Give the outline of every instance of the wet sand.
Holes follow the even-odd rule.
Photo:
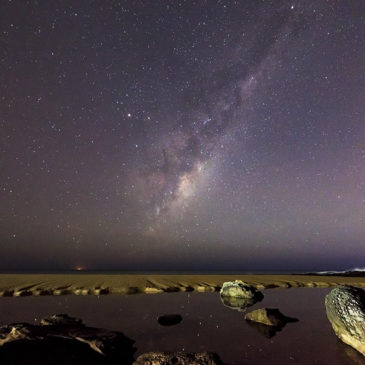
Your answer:
[[[302,287],[329,287],[344,284],[356,286],[365,286],[365,277],[317,276],[291,275],[178,275],[160,275],[100,274],[0,274],[0,296],[23,296],[56,295],[89,295],[145,293],[150,294],[165,292],[181,292],[188,291],[209,292],[218,291],[224,282],[239,279],[259,289]]]

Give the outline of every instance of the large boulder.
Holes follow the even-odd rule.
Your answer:
[[[349,286],[339,286],[331,291],[325,298],[326,313],[329,320],[336,335],[345,343],[351,346],[365,356],[365,291],[361,289]]]
[[[218,355],[214,353],[207,352],[197,353],[175,352],[149,352],[151,353],[146,353],[139,356],[133,365],[172,365],[170,364],[179,365],[223,365],[223,364]]]
[[[254,287],[249,285],[245,283],[240,280],[236,280],[232,282],[224,282],[220,291],[221,299],[224,305],[236,310],[243,311],[248,307],[263,299],[263,294]]]

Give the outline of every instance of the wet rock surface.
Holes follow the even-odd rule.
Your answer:
[[[223,365],[223,364],[218,355],[214,353],[206,352],[196,353],[174,352],[152,352],[140,355],[135,362],[134,365],[172,365],[170,364],[179,365]]]
[[[260,323],[268,326],[279,327],[283,327],[286,323],[293,322],[298,322],[298,319],[290,317],[284,315],[276,308],[263,308],[252,311],[244,316],[247,321],[252,321]]]
[[[365,291],[359,288],[348,286],[339,286],[331,291],[325,298],[325,303],[327,316],[337,337],[347,344],[351,346],[365,356]]]
[[[158,319],[158,323],[163,326],[171,326],[179,324],[182,320],[182,316],[178,314],[167,314],[169,315],[164,315],[159,317]]]
[[[245,283],[240,280],[236,280],[234,281],[224,282],[220,291],[220,295],[223,296],[246,298],[263,297],[263,294],[256,289],[256,288]]]
[[[6,325],[0,327],[0,357],[1,361],[7,364],[110,364],[118,363],[131,364],[134,360],[133,356],[136,349],[133,347],[134,341],[125,336],[123,333],[114,331],[85,326],[81,320],[69,317],[63,314],[41,319],[41,325],[33,325],[25,323],[19,323]]]
[[[220,293],[222,303],[226,306],[239,311],[245,311],[247,307],[251,306],[257,302],[263,300],[263,294],[254,287],[249,285],[245,283],[240,280],[235,280],[235,281],[223,283]]]
[[[263,335],[268,338],[275,336],[277,332],[281,331],[287,323],[294,322],[298,322],[298,319],[286,316],[281,313],[278,309],[274,308],[261,308],[263,309],[258,309],[246,314],[245,317],[246,320],[249,325],[254,328]]]

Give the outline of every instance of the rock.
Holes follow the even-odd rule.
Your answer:
[[[167,315],[164,315],[159,317],[158,319],[158,323],[163,326],[170,326],[175,325],[181,322],[182,320],[182,316],[178,314],[171,314]]]
[[[263,294],[257,290],[253,287],[245,283],[240,280],[236,280],[233,282],[227,282],[223,283],[220,293],[223,304],[229,307],[240,311],[244,311],[248,307],[263,299]]]
[[[199,353],[172,352],[151,352],[140,355],[134,363],[134,365],[172,365],[170,364],[179,365],[223,365],[223,364],[218,355],[214,353],[205,352]]]
[[[26,340],[14,341],[6,344],[0,347],[0,354],[1,364],[12,365],[66,365],[109,365],[116,364],[117,362],[109,361],[105,356],[101,355],[96,352],[91,350],[87,345],[77,341],[67,339],[50,337],[42,340],[34,340],[30,341]],[[131,362],[122,362],[122,364],[131,364]]]
[[[329,320],[336,335],[345,343],[351,346],[365,356],[365,291],[361,289],[349,286],[339,286],[331,291],[325,298],[326,313]]]
[[[274,308],[261,308],[263,309],[258,309],[246,314],[245,317],[246,320],[260,323],[268,326],[279,327],[283,327],[286,323],[291,322],[297,322],[298,320],[294,318],[287,317],[281,313],[278,309]]]
[[[71,348],[77,348],[89,358],[96,360],[101,356],[105,361],[112,359],[124,360],[123,364],[131,364],[133,360],[133,355],[136,349],[133,346],[134,341],[125,336],[123,333],[109,330],[85,326],[81,320],[70,317],[64,314],[59,314],[41,320],[41,325],[33,325],[25,323],[19,323],[6,325],[0,327],[0,358],[2,359],[7,356],[24,356],[22,349],[33,352],[36,347],[40,351],[52,355],[52,346],[63,349],[62,353],[69,353]],[[52,361],[53,364],[57,364],[72,363],[68,361],[57,359]],[[42,357],[42,360],[38,359],[39,364],[47,363]]]
[[[152,287],[146,287],[144,290],[145,293],[147,294],[151,294],[162,293],[163,291],[163,290],[158,288]]]
[[[298,319],[285,316],[278,309],[270,308],[261,308],[263,309],[258,309],[246,314],[245,318],[250,327],[254,328],[264,336],[268,338],[271,338],[276,335],[276,333],[282,330],[288,322],[297,322]]]
[[[233,282],[224,282],[220,291],[220,295],[223,296],[237,297],[242,298],[246,298],[263,297],[262,293],[256,290],[256,288],[245,283],[240,280],[236,280]]]

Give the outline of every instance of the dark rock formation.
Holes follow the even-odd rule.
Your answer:
[[[1,361],[7,364],[109,364],[116,362],[130,365],[133,361],[133,355],[136,349],[133,346],[134,341],[125,336],[124,333],[84,326],[80,320],[63,315],[57,315],[52,317],[41,319],[41,325],[33,325],[25,323],[21,323],[6,325],[0,327],[0,357]]]
[[[224,305],[236,310],[240,311],[244,311],[248,307],[263,299],[263,294],[255,288],[245,283],[240,280],[236,280],[233,282],[225,282],[222,287],[220,291],[221,299]]]
[[[159,317],[158,319],[158,323],[163,326],[170,326],[175,325],[181,322],[182,320],[182,316],[178,314],[171,314],[167,315],[164,315]]]
[[[361,289],[349,286],[339,286],[331,291],[325,298],[326,313],[329,320],[336,335],[345,343],[351,346],[361,353],[365,356],[365,291]]]
[[[217,354],[207,352],[197,353],[173,352],[172,353],[166,352],[152,352],[140,355],[135,362],[134,365],[172,365],[170,364],[179,365],[224,365]]]

